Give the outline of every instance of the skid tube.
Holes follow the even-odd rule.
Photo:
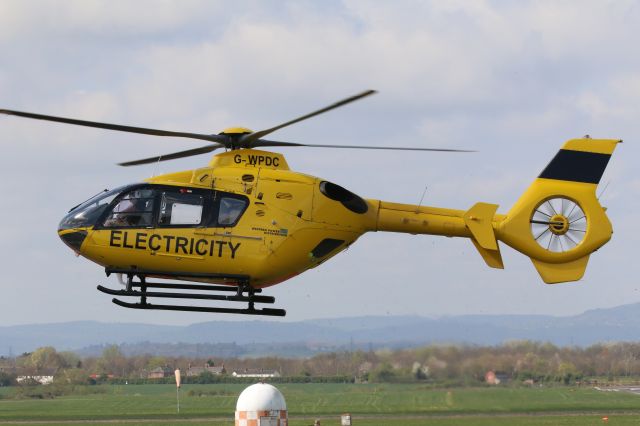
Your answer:
[[[196,274],[187,275],[186,278],[222,278],[229,281],[231,285],[219,285],[146,282],[148,276],[163,277],[176,277],[185,278],[184,274],[161,273],[150,271],[111,269],[107,268],[105,271],[108,277],[111,273],[125,274],[127,278],[124,290],[115,290],[98,284],[97,289],[104,293],[116,296],[127,297],[139,297],[140,301],[136,303],[126,302],[116,298],[111,299],[113,303],[126,308],[197,312],[221,313],[264,316],[285,316],[287,312],[283,309],[271,308],[256,308],[255,303],[265,303],[270,304],[275,302],[274,296],[255,295],[263,290],[250,287],[248,277],[240,276],[228,276]],[[161,298],[191,300],[216,300],[230,302],[247,302],[247,308],[231,308],[200,306],[192,306],[148,303],[148,298]],[[194,293],[178,291],[149,291],[149,289],[174,290],[194,290],[201,291],[201,293]],[[224,292],[233,294],[219,294]],[[138,281],[134,281],[137,276]]]

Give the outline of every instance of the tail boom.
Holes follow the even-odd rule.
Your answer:
[[[377,201],[378,213],[374,231],[396,232],[414,234],[422,234],[437,235],[453,237],[471,237],[470,231],[465,225],[463,217],[466,211],[460,210],[450,209]]]
[[[619,140],[585,138],[568,140],[558,153],[506,215],[496,214],[497,204],[477,203],[467,211],[369,200],[369,205],[377,210],[377,219],[371,231],[382,231],[470,238],[489,267],[503,268],[498,240],[529,257],[545,283],[554,283],[579,280],[583,276],[590,254],[608,242],[613,232],[611,224],[597,198],[595,191],[610,158]]]

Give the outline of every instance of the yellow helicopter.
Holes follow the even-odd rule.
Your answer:
[[[319,265],[347,248],[366,232],[395,232],[469,238],[489,267],[503,268],[498,240],[529,257],[546,284],[578,280],[583,276],[590,254],[611,239],[612,226],[596,196],[596,188],[619,140],[582,138],[569,140],[507,213],[497,214],[498,205],[479,202],[466,211],[365,199],[334,183],[291,170],[282,154],[264,151],[258,148],[298,146],[433,151],[462,151],[448,149],[360,146],[312,145],[263,139],[270,133],[375,93],[369,90],[288,122],[257,132],[242,128],[231,128],[213,135],[168,131],[88,121],[2,109],[0,113],[30,118],[141,134],[199,139],[210,142],[204,147],[119,164],[125,166],[151,163],[207,153],[223,147],[225,152],[215,155],[206,167],[162,175],[101,193],[71,209],[60,223],[58,233],[63,242],[78,254],[104,267],[107,276],[116,273],[125,288],[118,291],[98,285],[100,291],[116,296],[137,298],[136,304],[113,298],[114,303],[127,308],[285,316],[285,310],[255,306],[259,303],[272,304],[276,298],[260,294],[263,288],[277,284]],[[243,307],[195,306],[149,303],[149,298],[223,301],[247,303]],[[174,279],[190,283],[149,282],[148,278]]]

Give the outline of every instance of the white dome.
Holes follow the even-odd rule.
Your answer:
[[[237,401],[236,411],[255,411],[278,410],[286,410],[286,405],[284,397],[277,388],[269,384],[261,383],[257,383],[246,388],[240,395]]]

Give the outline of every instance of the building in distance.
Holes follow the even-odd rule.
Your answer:
[[[166,366],[164,367],[158,367],[148,372],[147,378],[152,379],[157,379],[162,378],[169,377],[174,375],[174,370]]]
[[[209,373],[215,375],[219,375],[227,373],[226,372],[224,365],[218,366],[203,365],[205,366],[189,366],[186,375],[190,377],[198,376],[204,373]]]
[[[233,371],[232,376],[240,378],[246,377],[251,378],[268,378],[279,377],[281,376],[280,372],[276,370],[256,369],[246,369],[238,371]]]

